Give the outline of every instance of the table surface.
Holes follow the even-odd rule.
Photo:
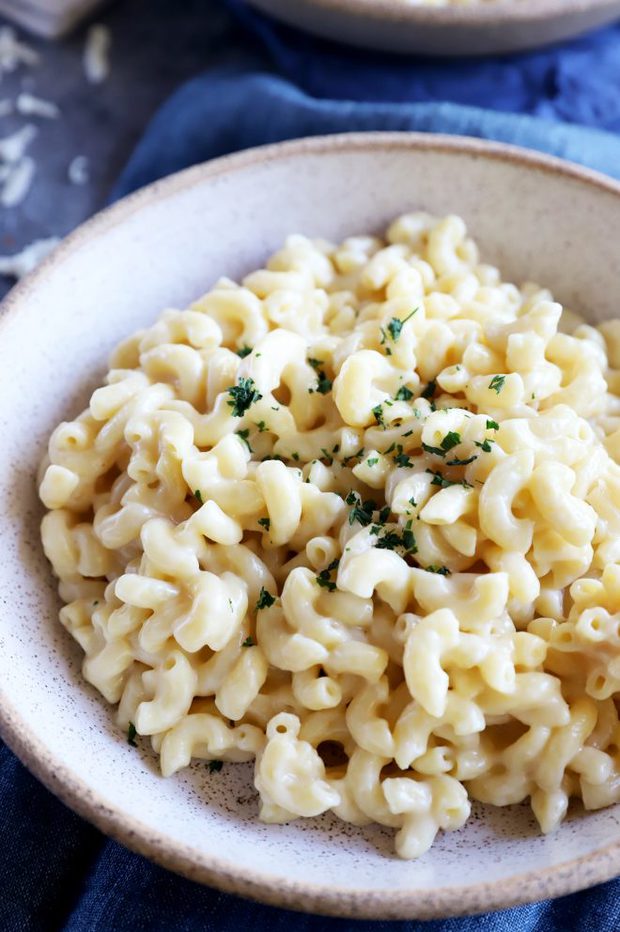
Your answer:
[[[33,185],[25,201],[13,208],[0,208],[0,254],[12,254],[36,239],[65,235],[104,205],[111,189],[153,112],[180,83],[208,67],[227,43],[233,29],[227,14],[214,2],[190,0],[118,0],[97,13],[93,21],[107,25],[111,29],[110,76],[100,85],[89,84],[84,75],[82,59],[88,22],[64,40],[53,42],[37,39],[18,29],[18,36],[38,51],[41,60],[35,68],[22,67],[0,78],[0,99],[12,99],[23,90],[57,103],[62,115],[55,120],[17,115],[0,117],[0,139],[31,121],[39,132],[28,151],[35,159],[37,168]],[[74,185],[68,179],[68,166],[77,154],[88,157],[91,178],[86,185]],[[14,282],[0,276],[0,298]],[[205,38],[203,25],[209,18],[209,41]],[[214,29],[214,16],[220,29]]]

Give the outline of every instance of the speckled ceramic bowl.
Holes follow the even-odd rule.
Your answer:
[[[483,0],[470,6],[430,6],[410,0],[247,0],[255,7],[290,24],[321,36],[349,44],[391,52],[455,56],[506,53],[536,48],[573,37],[610,22],[620,16],[620,0]]]
[[[391,833],[376,827],[357,829],[330,817],[278,826],[260,825],[249,765],[228,765],[214,775],[200,762],[170,780],[159,777],[156,759],[143,745],[134,750],[115,726],[112,710],[80,676],[81,653],[58,623],[54,585],[39,543],[40,508],[35,491],[35,473],[48,436],[57,421],[77,413],[104,372],[107,353],[122,337],[153,320],[163,306],[184,306],[222,274],[237,276],[258,267],[292,230],[334,238],[377,229],[401,211],[416,209],[463,214],[487,257],[515,279],[533,278],[552,287],[559,298],[594,320],[617,314],[620,255],[620,185],[565,163],[516,149],[465,139],[403,134],[375,134],[306,140],[255,150],[199,166],[154,185],[119,203],[82,227],[7,298],[0,319],[0,544],[0,725],[3,738],[50,789],[104,831],[151,858],[194,879],[282,906],[359,917],[433,917],[492,909],[571,891],[606,879],[620,871],[620,806],[585,816],[576,812],[555,836],[540,838],[526,807],[479,808],[464,830],[442,836],[427,855],[413,863],[394,858]]]

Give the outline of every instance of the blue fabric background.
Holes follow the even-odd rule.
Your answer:
[[[348,49],[300,35],[250,12],[241,0],[225,0],[246,30],[224,56],[229,61],[180,89],[153,120],[117,186],[116,197],[172,171],[221,154],[265,142],[311,134],[370,129],[411,130],[461,133],[516,143],[556,154],[620,177],[620,104],[620,25],[559,47],[528,55],[473,61],[397,59]],[[0,932],[123,930],[193,930],[263,930],[408,932],[613,932],[620,930],[620,880],[565,898],[478,917],[432,922],[365,923],[296,914],[231,897],[178,878],[109,840],[64,807],[28,774],[6,747],[0,745]],[[205,0],[206,25],[209,11],[219,0]]]

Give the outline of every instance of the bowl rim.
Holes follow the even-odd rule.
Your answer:
[[[356,892],[346,888],[294,881],[274,873],[250,872],[219,856],[200,853],[108,803],[70,769],[56,750],[31,733],[0,681],[0,737],[35,776],[64,803],[110,837],[165,868],[228,893],[245,896],[273,906],[335,916],[364,919],[430,919],[497,910],[524,903],[562,895],[608,880],[620,872],[620,839],[580,857],[545,869],[532,869],[505,879],[502,883],[486,882],[474,885],[409,890]],[[190,167],[146,186],[101,211],[72,232],[31,274],[15,286],[0,305],[0,332],[27,301],[32,290],[44,284],[46,276],[77,251],[156,200],[171,198],[195,185],[269,161],[346,152],[380,152],[392,149],[462,154],[517,165],[529,170],[555,175],[617,197],[620,210],[620,183],[602,174],[561,159],[524,148],[462,136],[400,132],[368,132],[300,138],[250,149]]]
[[[619,7],[618,0],[500,0],[496,2],[461,6],[427,6],[419,3],[409,4],[399,0],[304,0],[308,4],[316,8],[317,12],[339,13],[358,18],[365,18],[404,24],[438,26],[484,26],[517,24],[524,22],[541,24],[546,20],[597,11],[612,10]],[[248,1],[253,5],[263,8],[263,2]]]

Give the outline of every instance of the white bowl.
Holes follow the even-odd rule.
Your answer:
[[[432,917],[493,909],[567,892],[605,880],[620,871],[620,807],[571,818],[554,836],[539,837],[526,808],[481,808],[463,830],[442,836],[427,855],[413,863],[394,859],[390,834],[376,827],[357,829],[330,817],[278,826],[258,824],[249,766],[229,765],[213,775],[200,763],[172,779],[160,778],[153,754],[130,746],[114,724],[112,711],[80,676],[81,653],[58,624],[54,585],[39,543],[40,508],[35,489],[35,471],[50,431],[61,418],[77,414],[104,371],[107,353],[123,336],[152,321],[163,306],[184,306],[223,273],[236,277],[259,266],[292,230],[333,238],[380,229],[399,212],[416,209],[463,214],[487,258],[515,279],[532,278],[552,287],[559,298],[594,321],[617,312],[620,253],[620,185],[582,169],[523,150],[461,138],[402,134],[370,134],[311,139],[258,149],[189,169],[129,197],[83,226],[7,298],[0,322],[0,501],[0,541],[0,728],[3,738],[42,781],[75,810],[130,847],[191,878],[282,906],[359,917]]]
[[[391,52],[454,56],[484,55],[513,52],[536,48],[573,37],[608,23],[620,16],[620,0],[494,0],[470,6],[431,7],[408,0],[248,0],[253,6],[289,24],[330,39],[349,44]]]

